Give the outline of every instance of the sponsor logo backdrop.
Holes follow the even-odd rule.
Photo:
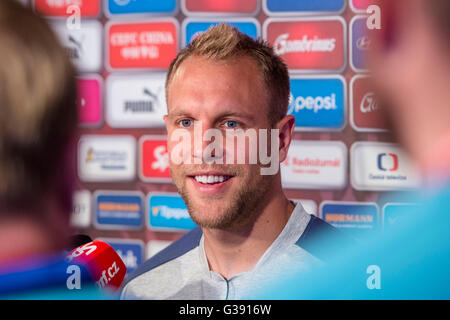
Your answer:
[[[365,56],[370,47],[364,16],[369,0],[280,1],[276,0],[160,0],[29,0],[24,2],[49,20],[79,71],[78,84],[79,92],[78,177],[72,224],[76,231],[109,241],[120,253],[131,270],[195,226],[170,177],[163,116],[166,110],[164,86],[165,75],[172,59],[192,38],[215,23],[228,22],[253,37],[262,37],[273,45],[276,51],[287,63],[291,77],[291,99],[289,111],[298,120],[288,158],[281,166],[283,185],[288,198],[302,202],[307,210],[357,237],[370,232],[379,232],[395,222],[397,203],[392,203],[392,195],[401,195],[417,185],[419,180],[405,155],[391,139],[375,97],[367,83],[370,77],[365,64]],[[80,29],[70,28],[71,16],[77,10],[81,13]]]

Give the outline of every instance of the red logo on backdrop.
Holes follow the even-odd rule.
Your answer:
[[[97,125],[101,123],[102,117],[102,100],[100,77],[95,76],[91,77],[81,78],[77,79],[77,91],[78,95],[77,99],[78,111],[78,116],[79,124],[84,125]]]
[[[250,14],[256,11],[258,7],[258,4],[257,0],[223,0],[219,1],[215,0],[184,0],[184,8],[189,12],[197,12],[220,13],[241,13]]]
[[[164,69],[169,67],[170,63],[176,56],[178,47],[178,41],[177,22],[173,21],[157,21],[159,22],[137,23],[115,23],[110,25],[108,32],[108,41],[109,63],[110,67],[115,69],[140,68],[149,68]]]
[[[275,51],[287,64],[289,69],[303,71],[311,70],[320,71],[320,70],[327,71],[331,70],[335,71],[342,70],[345,65],[345,22],[340,17],[331,17],[333,18],[309,19],[297,19],[293,20],[283,19],[268,19],[264,27],[264,36],[273,47]]]
[[[358,131],[373,131],[386,130],[388,129],[386,121],[382,114],[371,87],[370,88],[369,77],[358,75],[353,77],[350,84],[351,104],[351,119],[354,129]]]
[[[79,7],[79,12],[82,17],[97,17],[100,12],[100,0],[35,0],[34,5],[35,9],[40,13],[47,16],[51,16],[60,17],[69,16],[77,12]]]
[[[172,181],[169,169],[169,157],[167,149],[167,137],[160,137],[144,136],[141,139],[140,149],[141,147],[140,170],[141,179],[145,181],[162,182]]]

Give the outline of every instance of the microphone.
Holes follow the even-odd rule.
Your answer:
[[[66,247],[67,252],[68,252],[82,245],[93,241],[90,237],[90,236],[82,234],[77,234],[68,238],[68,243]]]
[[[101,289],[107,289],[113,291],[117,291],[120,287],[125,277],[127,269],[124,263],[120,257],[111,246],[104,242],[99,240],[95,240],[84,244],[70,251],[66,258],[69,263],[78,264],[84,266],[93,279],[97,287]]]

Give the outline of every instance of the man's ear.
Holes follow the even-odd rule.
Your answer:
[[[279,129],[279,160],[281,164],[286,158],[288,151],[292,138],[295,126],[295,117],[292,115],[288,115],[284,117],[276,124],[275,128]]]
[[[166,128],[167,133],[168,131],[168,115],[164,115],[163,118],[165,122]]]

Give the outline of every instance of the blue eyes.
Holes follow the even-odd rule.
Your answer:
[[[180,121],[181,126],[186,128],[191,126],[192,125],[192,121],[188,119],[184,119]]]
[[[238,125],[239,124],[235,121],[226,121],[225,124],[226,127],[232,129],[237,127]]]
[[[229,121],[224,122],[224,126],[228,129],[233,129],[238,127],[239,125],[237,121],[227,120]],[[188,128],[192,126],[193,125],[193,121],[189,119],[184,119],[179,121],[179,125],[184,128]]]

